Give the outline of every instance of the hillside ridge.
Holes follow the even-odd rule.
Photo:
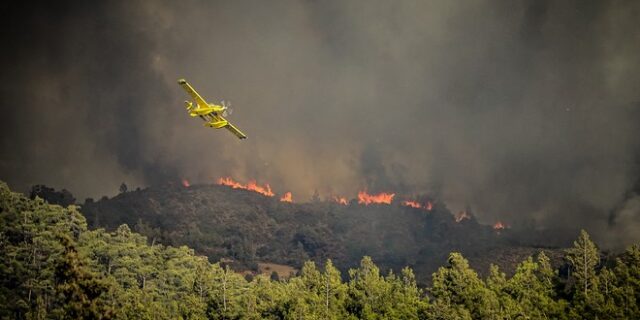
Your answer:
[[[268,197],[251,191],[234,189],[219,185],[195,185],[187,187],[173,184],[122,193],[112,198],[84,204],[81,209],[91,227],[112,230],[123,224],[129,225],[152,241],[170,245],[186,245],[195,249],[197,253],[208,256],[211,261],[233,261],[234,268],[256,270],[258,262],[271,262],[299,268],[308,258],[319,263],[329,258],[340,268],[345,270],[358,264],[362,256],[370,256],[384,269],[399,270],[406,266],[413,268],[423,281],[440,266],[446,263],[447,255],[453,251],[462,252],[480,272],[488,271],[489,259],[508,272],[512,272],[517,262],[540,251],[540,246],[519,244],[508,229],[495,231],[491,226],[481,225],[471,216],[458,222],[443,203],[437,202],[430,211],[404,206],[399,203],[362,205],[353,200],[346,205],[328,201],[316,201],[305,203],[280,202],[277,197]],[[545,251],[553,257],[560,254],[559,250],[547,247]]]

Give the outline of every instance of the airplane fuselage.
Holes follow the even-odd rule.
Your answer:
[[[190,116],[195,117],[199,117],[205,122],[204,126],[212,127],[217,129],[224,128],[229,122],[225,120],[220,116],[226,109],[226,107],[213,104],[210,104],[206,107],[201,107],[198,103],[194,108],[194,103],[189,101],[185,101],[185,104]]]

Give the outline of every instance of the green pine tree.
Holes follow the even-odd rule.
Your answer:
[[[448,313],[457,314],[464,317],[468,313],[473,319],[492,319],[497,318],[500,313],[500,306],[497,295],[486,287],[484,282],[480,279],[475,271],[469,267],[468,261],[459,253],[450,253],[447,267],[441,267],[437,272],[433,274],[433,283],[430,291],[435,300],[434,304],[439,307],[445,306],[444,310]],[[433,316],[439,318],[443,316],[435,314]],[[464,308],[466,312],[459,309]],[[430,309],[433,311],[438,309]]]
[[[569,263],[571,270],[571,276],[575,284],[573,290],[574,294],[572,310],[572,316],[579,316],[589,318],[595,317],[593,313],[599,298],[600,300],[598,289],[598,278],[596,272],[596,267],[600,261],[600,257],[599,252],[596,246],[591,240],[587,232],[582,230],[578,238],[574,243],[574,246],[566,251],[566,258]]]

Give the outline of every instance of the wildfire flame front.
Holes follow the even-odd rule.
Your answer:
[[[222,177],[218,179],[218,184],[232,187],[234,189],[242,189],[251,191],[259,193],[266,196],[273,197],[274,195],[269,184],[266,184],[263,186],[258,185],[254,180],[250,181],[246,186],[240,183],[235,181],[229,177]]]
[[[292,199],[292,193],[290,192],[286,192],[280,199],[281,202],[289,202],[289,203],[293,202]]]
[[[369,194],[365,191],[360,191],[358,194],[358,203],[367,205],[372,204],[391,204],[396,193],[381,193],[374,195]]]

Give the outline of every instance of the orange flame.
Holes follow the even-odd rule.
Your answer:
[[[420,203],[412,201],[407,200],[402,202],[402,205],[418,209],[422,208],[422,205]]]
[[[246,186],[240,183],[235,181],[229,177],[222,178],[222,177],[218,179],[218,184],[228,186],[234,189],[242,189],[256,192],[266,196],[273,197],[274,195],[269,184],[265,184],[265,186],[261,186],[256,183],[256,181],[250,181]]]
[[[493,225],[493,229],[496,230],[502,230],[508,228],[508,225],[507,225],[500,221],[498,221]]]
[[[433,208],[433,203],[431,201],[427,201],[426,206],[425,204],[425,208],[427,211],[431,211]]]
[[[333,199],[336,203],[343,205],[347,205],[348,203],[347,199],[344,197],[334,196]]]
[[[380,193],[376,195],[371,195],[369,194],[365,191],[360,191],[358,194],[358,203],[368,205],[372,203],[377,204],[391,204],[392,201],[395,195],[395,193]]]
[[[265,184],[265,186],[264,187],[260,186],[255,182],[257,181],[250,181],[247,185],[247,189],[270,197],[274,196],[274,194],[271,189],[269,184]]]
[[[182,185],[185,187],[190,187],[190,184],[188,180],[183,178],[182,181]]]
[[[218,179],[218,184],[223,185],[229,186],[233,188],[234,189],[246,189],[246,187],[239,183],[234,181],[234,180],[229,177],[223,178],[222,177]]]
[[[292,193],[290,192],[286,192],[280,199],[281,202],[289,202],[289,203],[293,202],[292,199]]]
[[[433,204],[431,201],[427,201],[423,206],[421,203],[415,201],[407,200],[402,202],[402,205],[418,209],[423,209],[427,211],[431,211],[433,208]]]
[[[463,220],[467,219],[471,219],[471,216],[465,211],[459,211],[455,216],[455,221],[458,223],[462,221]]]

